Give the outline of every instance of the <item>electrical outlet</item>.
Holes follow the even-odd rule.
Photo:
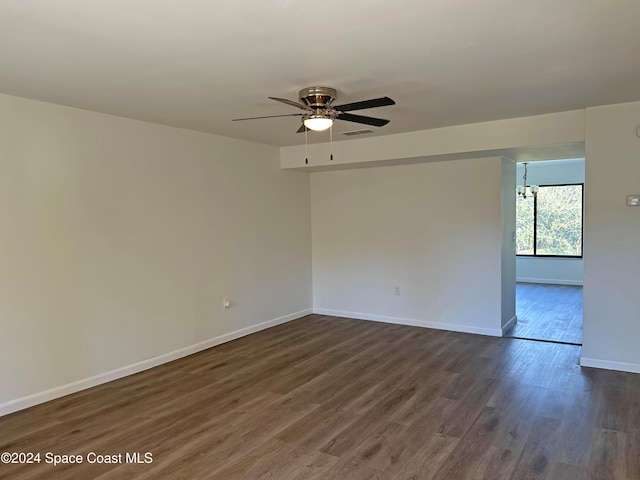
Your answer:
[[[230,308],[231,304],[231,301],[229,297],[223,297],[223,308],[226,309]]]
[[[394,295],[399,296],[400,294],[400,288],[399,286],[395,286],[393,292],[394,290]]]

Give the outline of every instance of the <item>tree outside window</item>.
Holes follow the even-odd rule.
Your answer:
[[[517,198],[516,221],[516,255],[576,257],[582,257],[583,207],[583,184],[573,184],[571,185],[550,185],[540,186],[537,197],[529,196],[525,199]]]

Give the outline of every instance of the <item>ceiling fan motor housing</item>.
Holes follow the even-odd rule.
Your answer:
[[[308,87],[299,91],[299,100],[304,104],[315,109],[325,109],[329,107],[331,103],[335,100],[337,93],[335,89],[327,87]]]

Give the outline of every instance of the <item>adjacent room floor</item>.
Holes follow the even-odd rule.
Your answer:
[[[541,340],[582,345],[583,307],[583,292],[581,286],[518,283],[516,287],[516,311],[518,322],[504,335],[508,337]]]
[[[107,455],[152,454],[152,463],[88,463],[53,466],[49,464],[0,464],[0,478],[23,479],[170,479],[387,480],[419,479],[455,480],[485,478],[494,480],[531,478],[564,479],[639,479],[640,471],[640,375],[578,367],[579,346],[499,338],[315,315],[311,315],[144,372],[45,404],[0,419],[0,451],[87,455],[91,452]]]

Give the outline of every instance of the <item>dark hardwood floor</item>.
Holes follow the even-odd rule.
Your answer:
[[[578,367],[580,348],[576,346],[496,338],[324,316],[312,315],[144,372],[17,413],[0,418],[0,452],[31,452],[84,455],[83,464],[54,466],[46,464],[0,465],[0,478],[16,480],[35,479],[163,479],[246,480],[250,479],[445,480],[467,479],[640,480],[640,375]],[[88,464],[88,452],[111,455],[129,452],[153,453],[152,464]]]
[[[567,343],[582,344],[583,306],[583,295],[581,286],[556,285],[519,283],[516,287],[516,312],[518,321],[504,336],[511,337],[550,341]]]

